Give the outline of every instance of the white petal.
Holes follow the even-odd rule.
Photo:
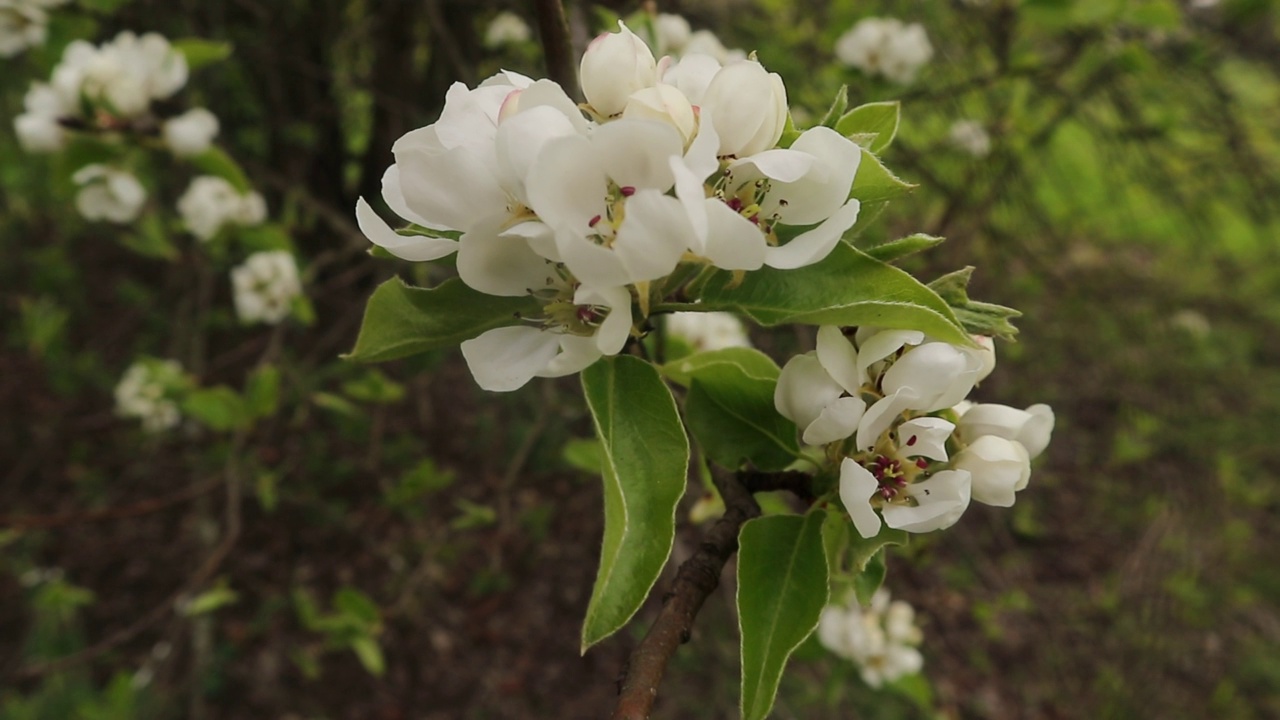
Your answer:
[[[385,170],[382,180],[382,197],[394,213],[408,221],[428,228],[428,222],[419,216],[410,209],[405,201],[401,185],[399,169],[394,163]]]
[[[532,165],[527,180],[527,190],[530,206],[547,225],[558,230],[562,227],[578,235],[585,235],[591,231],[591,221],[605,214],[607,179],[591,141],[580,134],[553,139],[547,143]]]
[[[860,535],[864,538],[871,538],[879,533],[881,526],[880,518],[870,504],[870,499],[879,487],[878,481],[868,470],[849,458],[845,458],[841,464],[839,487],[840,498]]]
[[[447,238],[435,238],[420,236],[403,236],[396,233],[373,209],[363,198],[359,198],[356,207],[356,215],[357,223],[361,231],[369,240],[397,257],[411,261],[428,261],[444,257],[458,250],[458,242]]]
[[[575,132],[581,133],[586,132],[589,124],[577,104],[570,99],[559,84],[547,79],[541,79],[527,86],[521,93],[519,101],[520,112],[524,112],[532,108],[541,107],[548,107],[556,110],[570,121]]]
[[[945,444],[956,428],[954,424],[944,419],[926,416],[907,421],[898,426],[899,447],[901,454],[906,457],[922,457],[945,462],[948,458]]]
[[[826,406],[815,421],[805,428],[802,437],[804,443],[810,445],[823,445],[850,437],[857,431],[859,422],[866,408],[866,402],[857,397],[840,397]]]
[[[668,160],[675,183],[675,192],[689,220],[692,231],[689,248],[697,255],[705,252],[708,229],[707,209],[705,203],[707,199],[702,177],[697,176],[681,158],[672,157]]]
[[[542,370],[535,374],[539,377],[561,377],[579,372],[592,364],[602,356],[594,338],[569,335],[562,335],[560,339],[560,353]]]
[[[655,121],[622,119],[596,128],[591,137],[592,146],[608,177],[621,187],[650,188],[665,192],[672,187],[674,181],[668,159],[683,156],[683,141],[679,133],[669,124]]]
[[[924,533],[949,527],[957,521],[969,504],[971,489],[971,478],[968,472],[961,470],[950,470],[937,473],[924,482],[909,485],[903,491],[919,503],[915,506],[892,504],[884,506],[881,511],[886,524],[894,528],[916,533]]]
[[[809,265],[821,261],[832,251],[841,238],[856,222],[860,207],[859,200],[851,199],[817,227],[804,233],[793,239],[784,246],[769,248],[765,261],[767,265],[780,269],[793,269]]]
[[[409,151],[396,153],[402,194],[407,205],[430,228],[466,231],[477,220],[506,207],[507,198],[491,168],[468,148],[455,148],[436,154]]]
[[[818,359],[828,374],[842,386],[844,390],[852,395],[858,395],[863,381],[858,371],[858,354],[851,343],[838,326],[820,326],[817,335],[816,350]]]
[[[632,328],[631,299],[630,291],[624,286],[601,288],[595,288],[580,286],[575,293],[574,302],[580,305],[603,305],[610,310],[596,333],[595,342],[601,352],[607,355],[614,355],[621,351]]]
[[[1015,439],[1025,447],[1031,460],[1039,456],[1048,445],[1055,425],[1055,416],[1050,406],[1046,404],[1037,404],[1027,407],[1025,411],[1032,415],[1032,419],[1025,426]]]
[[[778,379],[774,399],[776,409],[784,416],[796,423],[799,428],[806,428],[816,420],[824,408],[839,397],[844,391],[823,369],[815,354],[807,353],[792,358],[784,365]]]
[[[692,226],[680,201],[656,190],[642,189],[626,200],[624,219],[617,232],[613,248],[627,270],[631,282],[659,279],[671,273],[694,237]]]
[[[769,175],[775,179],[762,206],[762,213],[767,216],[778,215],[782,223],[789,225],[806,225],[821,222],[830,216],[846,203],[861,159],[861,149],[853,142],[828,127],[816,127],[805,131],[790,148],[789,152],[805,155],[812,159],[812,166],[800,177],[792,179]]]
[[[894,422],[902,412],[909,408],[915,397],[908,388],[898,392],[884,397],[872,405],[861,418],[857,434],[857,446],[859,450],[868,450],[875,446],[882,434],[891,427]]]
[[[503,392],[519,389],[548,365],[560,349],[560,335],[525,326],[514,326],[489,330],[478,337],[461,343],[461,349],[468,366],[480,387],[488,391]]]
[[[952,462],[952,468],[968,471],[972,476],[972,498],[985,504],[1002,507],[1012,506],[1016,498],[1015,493],[1025,488],[1030,478],[1030,462],[1027,451],[1020,443],[992,435],[986,435],[979,438],[958,454]]]
[[[740,175],[744,178],[764,176],[780,183],[793,183],[806,175],[814,165],[816,159],[813,155],[793,149],[774,148],[735,161],[729,165],[729,169],[735,172],[735,178]],[[797,222],[791,224],[810,224],[818,222],[820,218],[806,222]],[[746,169],[752,168],[755,172]]]
[[[865,381],[875,381],[868,373],[872,365],[890,356],[906,345],[920,345],[924,340],[924,332],[910,330],[878,330],[866,337],[861,327],[856,338],[858,342],[858,378]]]
[[[521,236],[505,236],[500,233],[504,218],[500,215],[485,219],[463,235],[458,245],[457,265],[459,276],[468,286],[483,293],[501,296],[522,296],[547,287],[555,275],[551,263],[536,253]]]
[[[700,183],[704,181],[712,174],[719,171],[720,165],[717,155],[719,144],[719,138],[711,117],[713,111],[708,107],[700,112],[698,132],[684,157],[684,162]]]
[[[885,393],[893,393],[902,388],[910,388],[915,396],[915,403],[909,408],[929,412],[951,407],[961,400],[972,390],[977,372],[981,368],[979,359],[950,344],[941,342],[926,342],[903,354],[882,376],[882,388]]]
[[[722,201],[716,198],[707,198],[703,204],[708,225],[704,248],[701,254],[710,260],[718,268],[732,270],[756,270],[762,266],[769,248],[765,237],[757,225],[731,209]]]
[[[496,143],[498,166],[504,187],[522,201],[526,203],[525,182],[532,164],[547,142],[555,138],[577,133],[571,122],[556,108],[541,106],[525,110],[501,123],[497,130]]]
[[[570,228],[561,226],[555,234],[555,242],[558,253],[575,278],[584,284],[599,287],[610,287],[631,284],[633,280],[619,256],[613,250],[597,244],[588,238]]]

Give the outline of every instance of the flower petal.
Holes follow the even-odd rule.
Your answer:
[[[879,482],[868,470],[850,458],[845,458],[841,464],[839,487],[839,495],[855,527],[863,538],[871,538],[878,534],[881,528],[881,520],[870,504],[870,499],[879,487]]]
[[[866,402],[857,397],[840,397],[826,406],[815,421],[805,428],[802,435],[803,443],[810,445],[824,445],[850,437],[857,431],[859,421],[866,409]]]
[[[461,343],[461,349],[468,366],[480,387],[488,391],[505,392],[520,388],[546,367],[557,354],[560,348],[560,336],[554,333],[546,332],[527,326],[513,326],[489,330],[478,337]]]
[[[856,223],[860,207],[859,200],[851,199],[817,227],[800,235],[781,247],[772,247],[767,251],[765,264],[778,269],[793,269],[813,264],[822,260],[832,251],[843,235]]]
[[[459,246],[458,242],[447,238],[436,238],[421,236],[402,236],[395,232],[373,209],[365,199],[359,197],[356,207],[356,219],[361,232],[374,244],[383,248],[397,257],[411,261],[428,261],[444,257],[458,250]]]
[[[730,208],[722,201],[716,198],[707,198],[703,203],[708,224],[705,246],[701,254],[710,260],[716,267],[729,270],[756,270],[762,266],[769,248],[765,237],[758,226]]]
[[[522,237],[501,235],[500,230],[505,218],[499,215],[485,219],[463,235],[458,245],[457,267],[460,278],[471,288],[486,294],[502,296],[522,296],[547,287],[556,275],[550,262],[536,253]]]
[[[796,423],[799,428],[806,428],[818,418],[824,408],[839,397],[844,391],[823,369],[815,354],[807,353],[791,358],[782,368],[775,391],[774,400],[776,409],[784,416]]]
[[[864,380],[858,369],[858,353],[839,326],[820,326],[817,335],[816,350],[819,361],[831,377],[843,387],[845,391],[855,396],[859,393]]]
[[[650,120],[622,119],[597,127],[591,136],[592,147],[604,169],[606,175],[621,187],[648,188],[664,192],[672,187],[674,180],[668,158],[682,156],[684,145],[679,133],[671,124]]]
[[[626,201],[625,217],[616,234],[613,250],[627,270],[631,282],[654,280],[671,274],[694,237],[692,226],[681,202],[656,190],[640,189]]]
[[[904,422],[898,427],[899,449],[904,457],[923,457],[940,461],[947,461],[946,442],[956,428],[954,424],[944,419],[926,416]]]
[[[922,533],[947,528],[954,524],[969,506],[971,493],[971,478],[969,473],[963,470],[948,470],[936,474],[924,482],[908,485],[903,491],[918,502],[915,506],[895,504],[886,505],[881,510],[885,523],[891,527],[915,533]]]

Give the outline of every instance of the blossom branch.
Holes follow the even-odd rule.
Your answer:
[[[576,100],[582,98],[578,85],[575,57],[564,7],[562,0],[534,0],[540,36],[549,77],[560,85],[568,96]]]
[[[665,669],[679,646],[688,640],[696,616],[706,599],[716,588],[725,565],[738,548],[739,531],[745,522],[760,515],[761,509],[751,493],[770,490],[791,490],[803,498],[811,498],[808,475],[796,472],[768,473],[747,470],[735,474],[713,468],[713,480],[725,503],[725,513],[704,536],[695,554],[681,565],[659,615],[629,659],[620,684],[619,697],[612,716],[613,720],[642,720],[649,717]]]

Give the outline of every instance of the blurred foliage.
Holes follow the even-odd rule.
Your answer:
[[[452,351],[368,369],[336,361],[352,344],[366,296],[394,272],[433,285],[448,271],[371,259],[350,215],[358,194],[375,202],[394,139],[434,118],[452,81],[474,83],[501,68],[541,75],[535,41],[485,49],[482,31],[499,9],[530,10],[514,2],[83,0],[54,12],[48,45],[8,61],[0,78],[0,116],[16,116],[30,80],[46,78],[71,38],[104,39],[125,28],[209,41],[190,48],[209,60],[184,91],[220,115],[220,149],[195,161],[200,169],[247,180],[267,194],[273,224],[200,250],[171,223],[155,222],[124,233],[76,217],[70,173],[112,149],[86,142],[59,159],[23,155],[9,129],[0,134],[0,269],[0,401],[7,431],[0,433],[0,635],[0,718],[297,717],[598,717],[633,639],[615,638],[580,660],[576,641],[600,542],[600,491],[579,469],[598,467],[598,445],[566,442],[591,433],[573,383],[543,382],[514,396],[482,396]],[[926,537],[887,551],[888,585],[925,617],[925,677],[871,693],[853,668],[806,642],[782,683],[775,718],[1275,717],[1280,714],[1280,571],[1264,554],[1277,548],[1280,504],[1280,292],[1280,5],[1271,0],[1019,0],[890,2],[688,0],[658,4],[750,51],[785,78],[800,127],[820,121],[842,84],[850,106],[901,100],[901,120],[885,162],[917,187],[909,197],[863,210],[881,216],[856,241],[869,249],[917,232],[948,241],[903,263],[926,280],[972,264],[972,295],[1023,311],[1017,343],[1003,343],[989,396],[1053,404],[1060,422],[1053,443],[1012,513],[971,511],[943,542]],[[732,718],[738,695],[736,619],[713,597],[661,689],[659,717]],[[307,260],[305,318],[269,330],[237,324],[225,275],[235,252],[291,247]],[[140,354],[179,358],[204,388],[186,401],[201,423],[158,437],[112,414],[111,388]],[[837,64],[831,47],[856,20],[876,14],[925,24],[936,53],[912,86],[895,86]],[[991,136],[990,154],[975,159],[948,140],[954,121],[977,120]],[[578,41],[595,34],[596,3],[569,4]],[[806,339],[757,335],[758,347],[777,358]],[[170,207],[184,183],[173,183],[152,202]],[[678,535],[677,555],[696,543],[696,529]],[[63,668],[46,664],[88,649],[90,655]],[[193,167],[153,167],[185,177]],[[625,16],[637,3],[607,4]]]

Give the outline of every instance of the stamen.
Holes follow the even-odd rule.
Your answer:
[[[625,197],[629,197],[635,194],[636,188],[632,186],[624,186],[619,189],[622,196]]]

